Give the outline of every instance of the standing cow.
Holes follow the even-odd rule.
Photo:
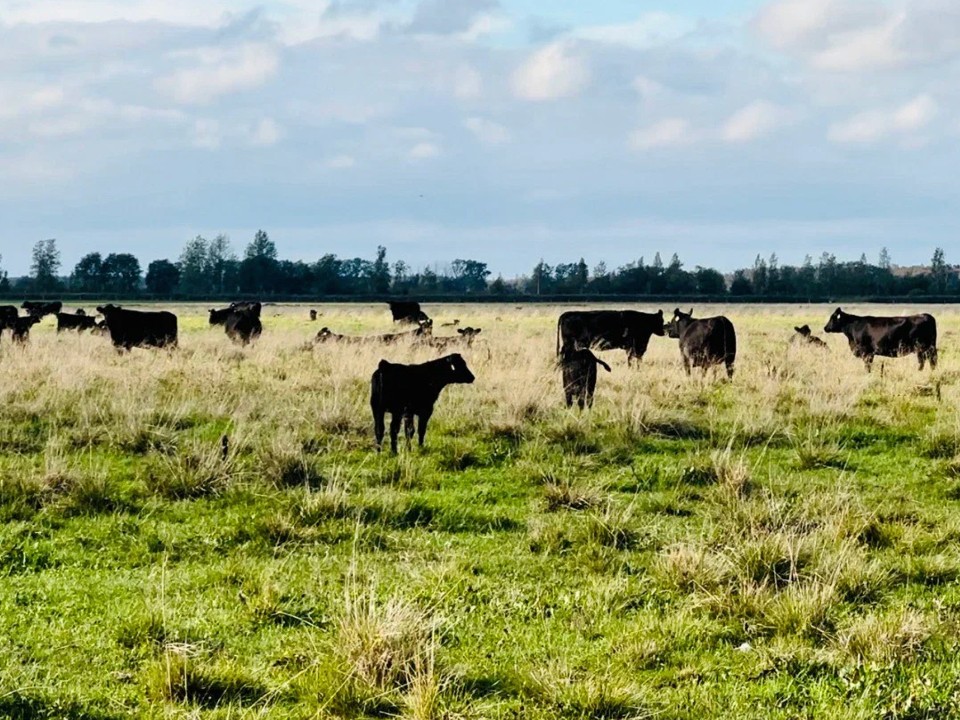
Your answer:
[[[414,301],[389,301],[388,304],[390,308],[393,320],[397,322],[421,325],[431,320],[421,309],[419,303]]]
[[[374,420],[377,451],[380,451],[385,430],[385,413],[391,413],[390,438],[392,452],[397,453],[397,437],[402,419],[408,442],[413,434],[413,417],[418,417],[417,427],[419,446],[423,446],[428,422],[441,391],[449,384],[472,384],[475,378],[461,355],[452,354],[440,359],[417,365],[394,364],[382,359],[371,379],[371,397],[370,402]]]
[[[104,306],[97,307],[97,311],[104,316],[104,320],[114,346],[119,350],[129,350],[133,347],[176,347],[178,340],[177,316],[167,311],[152,312],[134,311],[109,304]]]
[[[842,333],[846,336],[851,350],[856,357],[863,359],[868,372],[872,370],[872,364],[875,356],[888,357],[899,357],[916,353],[921,371],[928,359],[931,369],[936,368],[938,356],[936,319],[927,313],[908,316],[890,317],[858,316],[843,312],[841,308],[837,308],[823,329],[828,333]]]
[[[610,366],[598,358],[589,349],[580,349],[576,350],[564,347],[561,351],[560,359],[558,363],[562,371],[562,376],[566,406],[571,408],[575,399],[581,411],[585,406],[592,408],[597,379],[597,365],[603,367],[607,372],[611,372]]]
[[[262,333],[262,323],[260,319],[261,303],[231,303],[230,307],[222,309],[209,309],[209,325],[223,325],[226,333],[231,340],[246,345],[253,340],[259,338]]]
[[[623,349],[627,351],[628,365],[634,359],[641,359],[646,351],[651,335],[663,336],[664,332],[663,312],[649,313],[628,310],[622,311],[600,310],[602,311],[566,311],[558,318],[556,352],[559,357],[562,349],[588,349],[595,347],[602,350],[615,349]]]
[[[58,301],[51,302],[33,301],[24,301],[21,306],[31,316],[42,318],[47,315],[54,315],[62,311],[62,302]]]
[[[693,366],[703,368],[704,372],[713,365],[724,364],[729,378],[733,376],[736,353],[736,338],[734,326],[728,318],[721,316],[694,320],[692,308],[689,313],[683,313],[677,308],[674,312],[671,322],[666,325],[666,332],[669,337],[678,339],[685,372],[689,375]]]

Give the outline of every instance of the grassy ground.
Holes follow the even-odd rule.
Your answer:
[[[434,356],[428,349],[308,345],[319,326],[347,333],[390,329],[386,307],[326,306],[314,324],[303,307],[264,308],[264,338],[244,350],[207,325],[203,308],[184,306],[179,351],[115,354],[104,338],[54,334],[49,317],[23,350],[0,344],[0,718],[204,717],[615,718],[937,718],[960,716],[960,419],[960,356],[953,352],[960,315],[954,308],[933,308],[940,324],[941,366],[920,375],[914,359],[884,360],[869,377],[839,336],[828,336],[829,351],[789,346],[793,324],[822,327],[833,307],[726,307],[739,332],[736,377],[682,375],[676,341],[655,337],[641,367],[628,369],[622,352],[604,354],[614,373],[601,373],[595,409],[585,414],[565,410],[553,358],[557,307],[451,306],[428,308],[439,323],[454,318],[483,329],[482,341],[464,354],[478,382],[444,391],[423,452],[375,455],[368,402],[369,376],[381,357],[409,362]]]

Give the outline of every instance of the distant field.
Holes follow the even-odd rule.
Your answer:
[[[841,336],[821,333],[833,306],[694,306],[697,317],[725,312],[738,329],[738,362],[732,383],[720,371],[684,376],[675,340],[655,337],[641,366],[628,369],[623,351],[603,353],[614,372],[600,375],[595,409],[583,414],[565,409],[554,359],[556,318],[566,306],[426,305],[440,335],[453,317],[484,331],[472,349],[463,351],[477,383],[443,391],[423,452],[373,453],[368,381],[380,358],[409,363],[438,356],[424,348],[311,345],[323,325],[338,333],[393,332],[386,305],[314,305],[323,316],[310,323],[306,306],[265,306],[262,340],[242,349],[206,323],[206,306],[168,306],[180,315],[180,349],[116,354],[106,338],[55,333],[51,317],[35,328],[25,349],[0,340],[0,718],[511,718],[536,720],[606,718],[960,718],[960,306],[872,308],[877,314],[929,311],[939,319],[940,366],[920,374],[915,358],[878,360],[869,376]],[[807,323],[830,344],[826,351],[789,345],[794,326]]]

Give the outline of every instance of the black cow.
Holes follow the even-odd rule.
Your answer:
[[[239,342],[244,345],[248,344],[252,340],[259,338],[262,333],[262,324],[258,313],[255,313],[251,310],[239,310],[237,311],[232,311],[224,323],[226,334],[235,342]]]
[[[798,342],[802,344],[806,344],[820,348],[826,348],[827,346],[825,342],[818,337],[813,335],[809,325],[804,325],[800,327],[793,327],[796,333],[793,337],[791,342]]]
[[[7,305],[5,306],[0,306],[0,331],[7,327],[12,327],[13,323],[19,316],[19,311],[15,306]]]
[[[76,330],[79,332],[90,329],[94,329],[97,325],[95,317],[78,314],[56,313],[57,323],[57,331],[58,333],[64,330]]]
[[[230,310],[250,312],[253,313],[256,317],[260,317],[261,313],[262,305],[260,302],[248,301],[240,301],[236,302],[231,302],[230,306]]]
[[[931,314],[892,317],[858,316],[843,312],[841,308],[837,308],[824,327],[826,333],[842,333],[847,337],[851,350],[855,356],[863,359],[869,373],[875,356],[890,357],[899,357],[916,353],[921,371],[928,359],[932,370],[936,367],[938,357],[936,320]]]
[[[622,311],[600,310],[602,311],[566,311],[558,318],[556,355],[561,356],[561,349],[566,348],[571,350],[596,348],[604,350],[621,348],[627,350],[628,364],[634,359],[641,359],[646,351],[651,335],[664,336],[663,312],[649,313],[628,310]]]
[[[391,413],[390,437],[392,452],[397,453],[397,438],[402,418],[408,443],[413,434],[413,417],[419,418],[417,426],[419,446],[423,446],[428,423],[440,393],[446,385],[456,383],[471,384],[475,378],[460,354],[452,354],[436,360],[417,365],[394,364],[382,359],[371,379],[371,397],[370,402],[373,415],[377,452],[381,449],[385,428],[385,413]]]
[[[314,309],[310,309],[309,311],[309,315],[310,321],[316,321],[318,315],[316,310]]]
[[[97,307],[97,311],[104,316],[106,325],[114,345],[119,350],[129,350],[133,347],[151,346],[156,347],[176,347],[178,342],[177,316],[167,311],[133,311],[109,304],[104,306]]]
[[[597,379],[597,365],[602,367],[608,372],[612,371],[610,366],[598,358],[589,349],[574,349],[566,347],[561,350],[560,358],[558,364],[562,371],[562,376],[566,406],[571,408],[575,398],[580,409],[593,406],[593,400]]]
[[[432,337],[425,341],[433,347],[437,349],[444,350],[451,346],[458,345],[464,345],[467,347],[471,347],[475,338],[482,332],[481,328],[466,327],[457,329],[457,335],[438,337]]]
[[[86,316],[86,311],[82,308],[78,308],[75,312],[76,315],[81,316]]]
[[[714,365],[725,364],[728,377],[732,378],[736,353],[736,338],[734,326],[726,316],[697,319],[692,318],[693,309],[688,313],[682,313],[679,309],[675,309],[671,322],[666,325],[666,331],[669,337],[679,339],[679,343],[685,371],[689,376],[692,367],[702,367],[706,373],[706,369]]]
[[[41,318],[47,315],[54,315],[62,311],[62,302],[58,301],[52,302],[24,301],[20,307],[27,310],[28,315]]]
[[[422,311],[418,302],[408,301],[388,301],[394,322],[408,323],[413,324],[422,324],[430,320],[428,316]]]
[[[12,341],[22,344],[28,340],[29,336],[30,328],[41,321],[41,316],[28,315],[28,316],[15,318],[10,325]]]

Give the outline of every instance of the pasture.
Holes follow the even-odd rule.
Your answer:
[[[694,307],[698,318],[724,311],[737,327],[738,357],[732,382],[721,369],[684,376],[676,340],[654,336],[644,361],[629,370],[622,350],[601,353],[614,372],[601,372],[593,411],[566,410],[554,355],[558,306],[426,305],[438,335],[455,332],[439,325],[454,318],[484,330],[473,347],[462,352],[477,381],[443,391],[423,450],[375,454],[368,381],[380,358],[414,363],[438,356],[428,348],[310,344],[320,327],[347,334],[393,330],[386,306],[316,306],[322,317],[309,323],[306,306],[267,306],[263,310],[264,337],[244,349],[207,324],[205,306],[166,306],[180,317],[180,349],[116,354],[106,337],[55,333],[53,317],[35,327],[25,348],[0,341],[0,716],[18,718],[525,718],[939,718],[960,716],[960,308],[871,308],[872,313],[933,312],[940,326],[940,366],[920,373],[915,358],[878,359],[870,376],[840,336],[821,332],[833,306]],[[808,322],[828,349],[790,346],[794,326]]]

